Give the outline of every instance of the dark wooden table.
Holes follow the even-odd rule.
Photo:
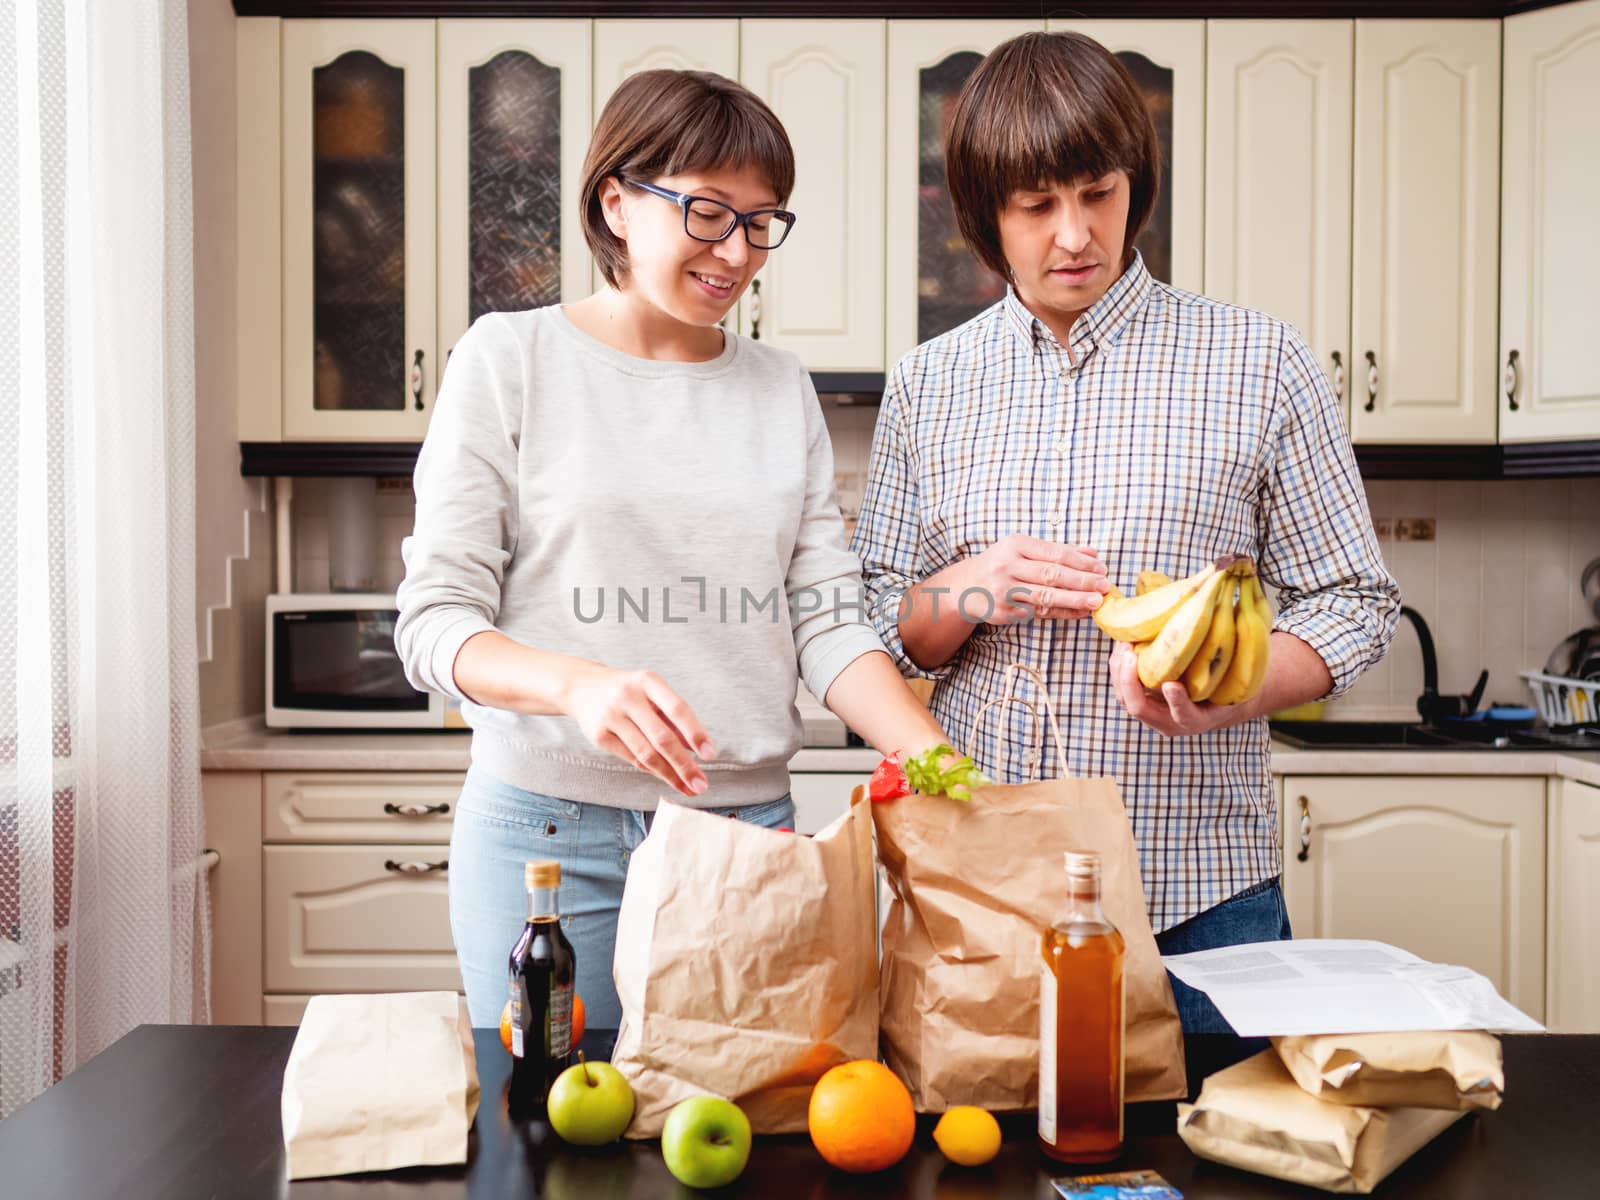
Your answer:
[[[517,1128],[506,1119],[503,1095],[510,1064],[494,1030],[474,1033],[483,1095],[467,1165],[288,1183],[285,1179],[279,1103],[283,1071],[295,1033],[293,1028],[142,1026],[0,1124],[0,1196],[8,1200],[250,1200],[259,1196],[295,1200],[345,1200],[544,1197],[548,1200],[636,1200],[695,1196],[670,1178],[655,1143],[627,1143],[593,1152],[566,1147],[541,1124]],[[1507,1101],[1500,1110],[1471,1116],[1454,1126],[1381,1185],[1379,1196],[1458,1199],[1596,1197],[1600,1189],[1600,1037],[1517,1037],[1505,1038]],[[931,1117],[920,1119],[917,1144],[899,1167],[875,1176],[854,1177],[829,1169],[804,1136],[759,1137],[744,1176],[717,1195],[755,1200],[838,1197],[1051,1200],[1050,1175],[1078,1173],[1045,1164],[1034,1147],[1031,1116],[1020,1114],[1005,1118],[1006,1145],[989,1167],[968,1171],[947,1163],[930,1142]],[[1173,1104],[1130,1106],[1123,1169],[1154,1168],[1189,1198],[1307,1197],[1325,1194],[1196,1160],[1176,1135]],[[1194,1038],[1188,1043],[1199,1070],[1222,1051],[1222,1039]],[[586,1037],[586,1046],[603,1054],[610,1040],[602,1033]]]

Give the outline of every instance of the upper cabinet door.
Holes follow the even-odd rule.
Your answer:
[[[592,92],[589,21],[458,21],[441,21],[438,27],[438,180],[439,258],[438,345],[445,356],[473,321],[486,312],[523,310],[583,298],[590,290],[591,258],[583,235],[577,199],[579,176],[590,133]]]
[[[945,128],[960,88],[984,56],[1001,42],[1043,26],[1035,21],[892,21],[888,32],[886,219],[886,367],[891,371],[899,358],[920,343],[954,328],[1005,296],[1006,281],[982,265],[966,247],[958,229],[946,185],[942,144]]]
[[[773,252],[741,304],[741,332],[795,352],[814,371],[883,371],[883,331],[885,22],[756,20],[742,22],[740,80],[768,103],[787,129],[796,157],[796,188],[787,205],[798,217],[788,241]]]
[[[431,21],[296,20],[283,22],[282,224],[283,238],[283,433],[286,440],[421,438],[437,381],[435,302],[435,27]]]
[[[739,69],[739,22],[735,20],[640,20],[602,19],[594,21],[594,116],[597,121],[606,101],[625,77],[639,71],[659,68],[709,70],[737,80]]]
[[[1494,362],[1497,270],[1500,21],[1357,21],[1354,182],[1353,363],[1350,407],[1352,440],[1365,443],[1492,442],[1497,439]]]
[[[1206,21],[1199,20],[1051,20],[1047,23],[1050,31],[1083,33],[1100,42],[1128,68],[1145,99],[1161,143],[1163,176],[1150,222],[1136,243],[1153,277],[1197,293],[1204,285],[1203,205],[1205,192]]]
[[[1302,332],[1342,401],[1349,389],[1353,24],[1348,21],[1226,21],[1209,22],[1207,48],[1205,294],[1285,319]]]
[[[1505,22],[1504,133],[1502,155],[1501,327],[1498,366],[1501,441],[1600,438],[1600,265],[1600,241],[1594,230],[1600,184],[1600,136],[1595,123],[1600,107],[1600,0],[1588,0],[1507,18]]]

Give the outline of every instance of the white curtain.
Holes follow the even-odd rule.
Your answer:
[[[184,0],[0,0],[0,1117],[140,1024],[207,1021],[208,918],[201,842],[194,592],[194,418],[191,200],[186,30]]]

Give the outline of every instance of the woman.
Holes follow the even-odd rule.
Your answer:
[[[833,495],[831,445],[809,377],[795,355],[722,331],[720,323],[795,221],[782,207],[793,185],[793,153],[783,127],[757,96],[709,72],[648,71],[628,78],[602,111],[583,169],[584,231],[606,286],[574,305],[483,316],[455,346],[415,473],[416,529],[406,541],[396,640],[413,685],[459,697],[473,733],[472,764],[454,822],[450,859],[451,923],[474,1026],[494,1026],[508,993],[507,954],[525,919],[524,862],[539,857],[561,861],[563,927],[577,950],[578,990],[594,1027],[615,1027],[621,1014],[611,979],[616,920],[629,854],[645,836],[659,796],[777,828],[794,823],[786,763],[800,745],[797,678],[878,749],[915,751],[945,740],[942,731],[910,693],[860,609],[860,579]]]

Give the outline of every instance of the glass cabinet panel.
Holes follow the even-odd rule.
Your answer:
[[[404,69],[387,64],[368,51],[352,51],[313,71],[313,407],[320,410],[404,408],[406,371],[405,138]]]
[[[944,138],[959,90],[984,56],[964,50],[920,71],[918,138],[919,156],[917,341],[925,341],[958,326],[1005,295],[1006,280],[987,268],[967,249],[959,231],[947,187],[942,150]],[[1171,175],[1173,130],[1173,72],[1132,51],[1116,55],[1128,68],[1145,99],[1161,145],[1163,176],[1152,218],[1136,243],[1154,277],[1171,281],[1172,239]]]
[[[561,299],[561,71],[524,51],[505,51],[468,72],[469,181],[468,200],[469,322],[490,311],[514,311],[549,305]]]

